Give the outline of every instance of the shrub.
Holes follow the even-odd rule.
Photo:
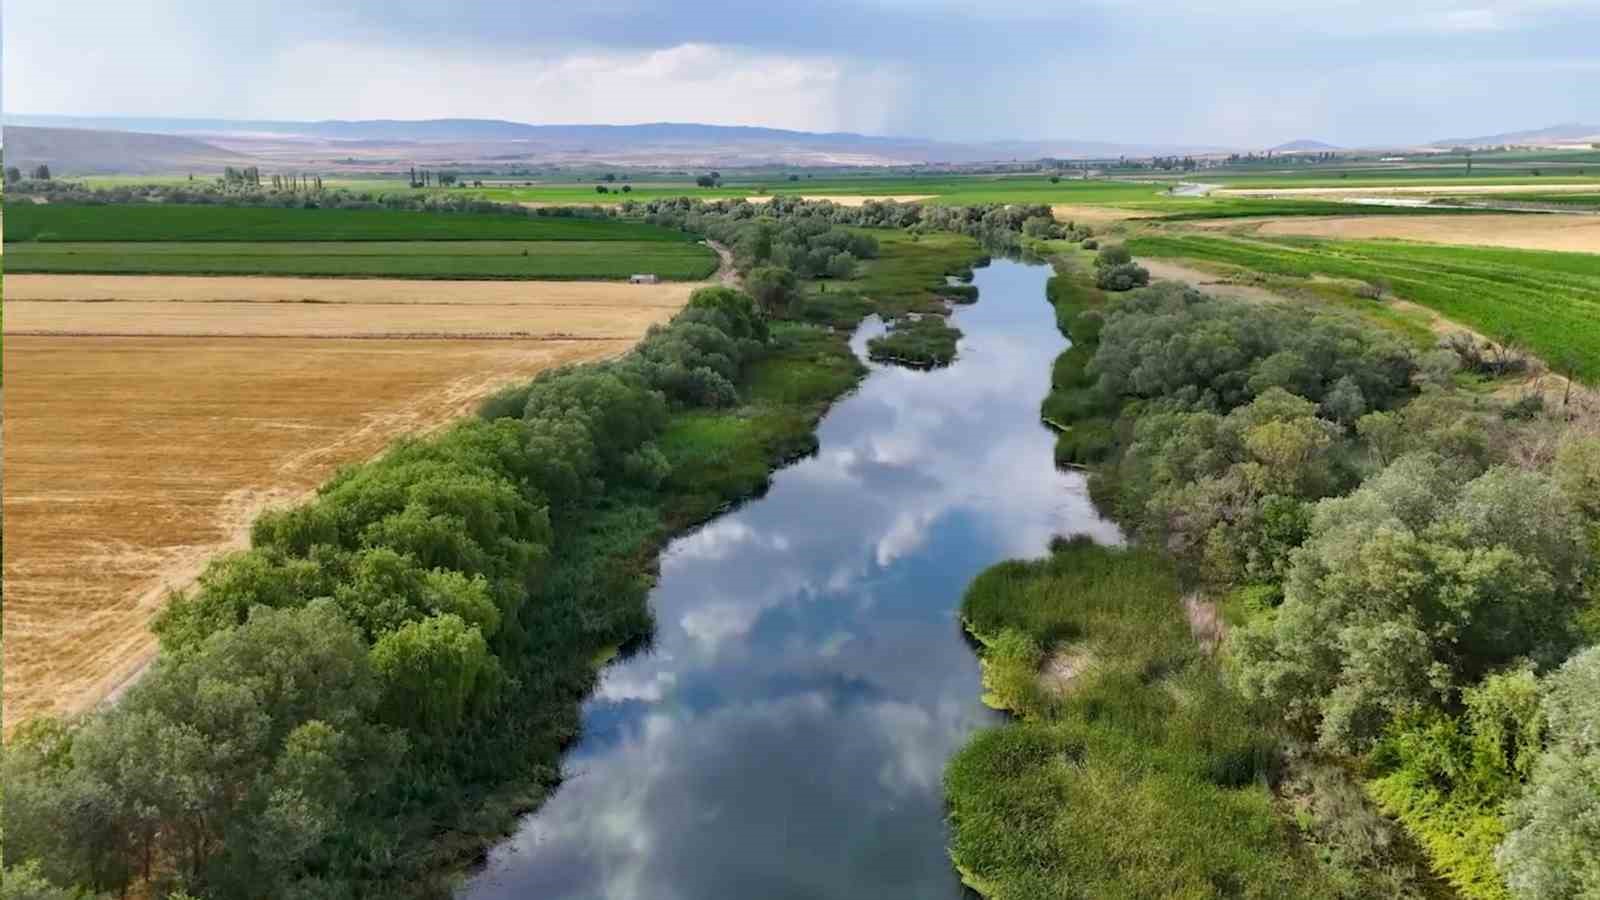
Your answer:
[[[1099,269],[1111,268],[1128,264],[1133,261],[1132,254],[1124,244],[1113,244],[1100,247],[1095,259],[1095,266]]]
[[[1150,279],[1148,270],[1131,262],[1106,266],[1099,269],[1096,278],[1096,285],[1103,290],[1122,292],[1147,285]]]

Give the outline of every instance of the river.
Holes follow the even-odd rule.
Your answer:
[[[1052,435],[1037,420],[1054,358],[1065,346],[1045,297],[1046,266],[998,260],[975,275],[981,299],[954,314],[965,335],[953,366],[927,373],[877,365],[858,390],[837,403],[819,425],[820,452],[775,474],[770,492],[669,545],[651,598],[658,629],[651,648],[610,665],[583,713],[583,734],[566,756],[564,784],[499,847],[459,893],[466,900],[585,898],[961,898],[965,892],[949,861],[940,780],[945,762],[974,729],[999,720],[980,703],[979,670],[955,615],[965,586],[980,570],[1001,559],[1042,555],[1052,535],[1085,533],[1112,542],[1119,534],[1093,510],[1081,475],[1054,469]],[[862,354],[865,332],[851,342]]]

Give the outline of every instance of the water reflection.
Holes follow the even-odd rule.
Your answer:
[[[1064,345],[1044,296],[1045,267],[998,261],[976,275],[982,299],[956,314],[965,335],[955,366],[930,373],[878,367],[857,393],[840,402],[821,424],[820,453],[778,474],[768,495],[674,543],[663,557],[661,582],[651,596],[659,627],[650,651],[610,667],[585,711],[585,735],[567,756],[567,782],[491,858],[463,893],[473,900],[501,898],[962,897],[963,890],[946,857],[940,777],[944,763],[971,730],[994,719],[979,703],[978,668],[954,618],[963,588],[976,573],[999,558],[1040,555],[1054,534],[1086,533],[1113,542],[1117,532],[1094,513],[1080,476],[1053,470],[1051,435],[1036,422],[1051,362]]]

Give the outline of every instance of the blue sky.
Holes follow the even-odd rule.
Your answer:
[[[531,2],[374,0],[5,0],[3,108],[22,113],[301,119],[487,117],[536,122],[692,121],[972,140],[1051,138],[1258,146],[1306,136],[1348,145],[1431,140],[1578,121],[1600,122],[1600,0],[1116,0],[1025,4],[943,0],[825,0],[785,3],[720,0]]]

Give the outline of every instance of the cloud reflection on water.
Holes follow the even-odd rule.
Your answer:
[[[1040,555],[1054,534],[1087,533],[1102,541],[1120,540],[1115,528],[1095,515],[1079,475],[1054,470],[1051,437],[1036,421],[1053,357],[1064,345],[1042,293],[1046,269],[999,262],[979,272],[980,303],[957,313],[966,334],[956,366],[930,373],[883,367],[831,411],[819,430],[820,452],[778,474],[768,495],[673,543],[662,559],[660,583],[651,596],[659,627],[651,651],[612,666],[585,712],[586,734],[568,757],[569,780],[492,858],[464,894],[476,900],[518,896],[636,898],[962,896],[948,863],[939,782],[944,762],[970,731],[994,717],[978,703],[978,667],[954,620],[961,593],[974,574],[1000,558]]]

